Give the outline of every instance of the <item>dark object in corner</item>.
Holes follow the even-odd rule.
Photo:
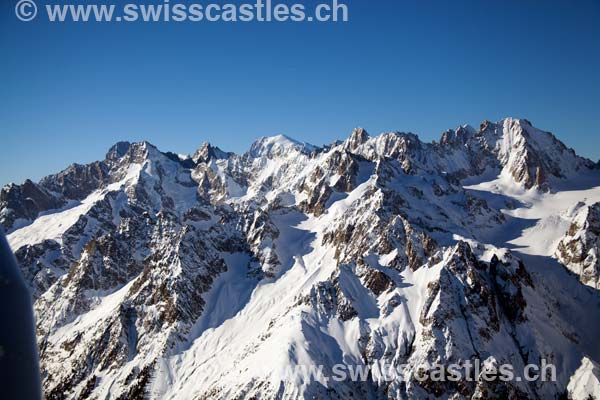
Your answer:
[[[16,263],[12,252],[5,238],[2,230],[0,228],[0,382],[1,398],[7,400],[41,400],[41,386],[38,357],[31,297]]]

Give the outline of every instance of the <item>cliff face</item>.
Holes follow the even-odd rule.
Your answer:
[[[600,289],[600,262],[599,258],[600,248],[600,203],[596,203],[590,206],[583,204],[574,219],[565,235],[558,245],[556,256],[560,262],[580,277],[581,282],[594,288]]]

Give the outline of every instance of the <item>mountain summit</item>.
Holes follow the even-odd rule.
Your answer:
[[[592,394],[600,385],[595,377],[600,359],[600,280],[598,216],[600,197],[600,170],[597,164],[578,156],[550,133],[535,128],[528,120],[508,118],[498,122],[484,121],[478,129],[465,125],[444,132],[439,142],[424,143],[413,133],[392,132],[374,136],[358,127],[347,140],[319,148],[281,135],[258,139],[245,154],[228,153],[206,142],[190,157],[161,151],[149,143],[116,143],[101,162],[73,166],[39,181],[7,185],[0,191],[0,220],[34,298],[44,391],[48,399],[371,398],[552,398]],[[447,365],[468,360],[497,365],[509,363],[517,370],[543,359],[556,364],[556,382],[490,382],[482,376],[458,382],[435,382],[417,378],[435,362]],[[319,367],[328,375],[339,365],[354,367],[380,363],[400,370],[403,379],[387,380],[375,370],[364,380],[293,379],[286,374],[292,366]],[[585,379],[587,389],[576,388]]]

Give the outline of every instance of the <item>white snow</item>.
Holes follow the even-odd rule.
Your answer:
[[[57,329],[51,336],[51,340],[56,343],[61,343],[66,338],[71,338],[75,336],[77,332],[84,334],[93,335],[94,331],[91,328],[99,321],[105,320],[116,311],[117,311],[132,285],[136,281],[133,278],[128,284],[107,295],[103,295],[100,293],[95,296],[91,297],[91,301],[97,303],[91,310],[86,313],[81,315],[71,322]]]
[[[168,360],[168,376],[179,377],[174,381],[161,379],[162,385],[151,390],[156,393],[163,393],[166,399],[193,398],[194,394],[215,384],[233,383],[256,377],[269,377],[277,386],[290,362],[283,352],[273,353],[272,348],[284,348],[295,342],[302,346],[303,338],[300,322],[294,314],[287,314],[287,308],[299,296],[311,288],[314,283],[326,279],[335,269],[332,249],[322,249],[319,239],[315,238],[314,219],[302,220],[301,214],[292,213],[278,217],[281,234],[275,242],[279,257],[284,266],[290,266],[279,279],[271,281],[262,281],[255,286],[248,299],[243,293],[247,292],[253,280],[242,277],[248,259],[233,255],[227,258],[230,272],[246,283],[237,288],[217,283],[208,296],[217,308],[201,318],[195,330],[199,336],[193,340],[190,349]],[[271,321],[277,321],[277,334],[265,337],[264,333],[268,331]],[[259,371],[262,367],[267,373],[263,376]],[[235,315],[230,315],[232,310],[240,309]],[[241,293],[232,295],[232,289]],[[249,354],[244,358],[239,358],[244,354]],[[297,225],[291,223],[295,218]]]
[[[591,395],[595,399],[600,399],[600,366],[588,358],[584,357],[580,366],[570,380],[567,389],[572,400],[589,400]]]
[[[132,164],[129,168],[127,174],[124,179],[119,182],[108,185],[107,187],[93,192],[81,202],[73,202],[59,211],[52,211],[35,219],[31,224],[17,230],[8,235],[8,241],[14,252],[23,246],[36,244],[48,240],[54,240],[62,244],[62,238],[63,233],[76,223],[80,217],[89,211],[95,204],[103,199],[109,192],[118,190],[127,185],[139,175],[140,170],[140,166],[136,164]]]
[[[500,228],[500,232],[495,232],[494,237],[503,239],[499,241],[492,240],[492,243],[500,247],[510,246],[525,254],[545,256],[551,256],[555,251],[559,241],[565,234],[573,220],[575,210],[583,205],[591,205],[600,201],[600,178],[597,174],[582,177],[583,185],[573,179],[570,183],[571,187],[589,186],[590,181],[597,185],[588,189],[576,189],[566,190],[555,193],[542,193],[535,189],[525,190],[514,182],[507,174],[503,173],[497,179],[471,186],[465,186],[465,189],[473,190],[485,194],[486,192],[517,201],[521,205],[513,210],[505,209],[501,210],[509,218],[509,222]]]
[[[298,152],[303,150],[307,151],[311,151],[315,149],[315,146],[292,139],[285,135],[279,133],[279,135],[268,137],[262,137],[253,144],[249,153],[254,157],[259,158],[259,157],[275,155],[283,152],[290,151]]]

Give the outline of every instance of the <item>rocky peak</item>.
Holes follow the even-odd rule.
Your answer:
[[[594,165],[591,161],[577,156],[573,150],[569,149],[552,134],[533,127],[530,121],[523,119],[507,118],[495,123],[486,120],[482,123],[479,130],[474,136],[474,140],[470,145],[475,154],[479,153],[491,155],[499,161],[501,170],[527,189],[536,188],[546,191],[552,188],[552,180],[574,177],[583,172],[593,169]]]
[[[358,147],[368,141],[370,137],[367,131],[363,128],[359,127],[359,128],[354,129],[350,137],[345,141],[344,146],[346,149],[352,152],[357,150]]]
[[[421,158],[421,151],[424,145],[416,134],[401,132],[393,132],[383,133],[374,137],[369,137],[366,131],[361,132],[355,131],[351,137],[344,143],[342,149],[348,152],[359,155],[370,161],[375,161],[381,158],[392,158],[407,162],[407,166],[411,161]]]
[[[577,206],[579,208],[571,225],[559,243],[554,256],[570,270],[579,276],[581,281],[585,284],[600,290],[600,202],[589,206],[581,203]]]
[[[18,220],[25,222],[29,222],[35,218],[41,212],[47,210],[60,208],[67,202],[55,196],[43,187],[28,179],[21,185],[17,185],[13,184],[7,185],[0,191],[0,224],[5,231],[10,231]]]
[[[222,151],[219,147],[213,146],[209,142],[204,142],[200,148],[196,151],[192,157],[192,160],[197,163],[207,162],[214,159],[218,160],[219,159],[226,159],[233,153],[229,153]]]
[[[315,146],[302,142],[300,142],[280,133],[279,135],[268,137],[262,137],[253,143],[248,153],[247,154],[254,158],[263,157],[271,158],[282,155],[291,151],[295,152],[308,153],[317,148]]]
[[[126,141],[120,141],[122,142],[118,142],[110,148],[106,155],[106,159],[109,160],[115,161],[123,157],[128,152],[131,147],[131,143]]]
[[[443,133],[439,143],[443,145],[448,145],[457,146],[466,144],[469,139],[475,134],[475,130],[469,125],[464,125],[454,129],[450,129]]]
[[[160,157],[161,153],[156,146],[147,141],[144,141],[132,143],[124,141],[125,142],[119,142],[112,146],[107,153],[105,161],[110,165],[132,163],[142,163],[148,159]]]
[[[45,178],[40,181],[40,185],[55,193],[59,194],[68,199],[81,200],[94,190],[104,185],[110,178],[109,168],[105,163],[97,161],[86,165],[77,164],[73,164],[63,171],[57,174]]]
[[[479,129],[479,133],[482,133],[489,130],[490,129],[492,129],[496,127],[496,124],[488,120],[484,120],[480,125]]]

